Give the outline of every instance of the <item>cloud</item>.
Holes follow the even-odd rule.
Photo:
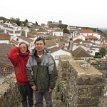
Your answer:
[[[0,8],[1,12],[1,16],[8,17],[6,18],[14,17],[19,18],[22,20],[28,19],[29,20],[34,22],[37,21],[42,23],[46,23],[49,20],[57,21],[61,20],[65,23],[69,24],[85,26],[103,27],[107,27],[107,23],[106,19],[107,19],[106,9],[107,11],[106,0],[3,0],[0,2],[1,6]]]

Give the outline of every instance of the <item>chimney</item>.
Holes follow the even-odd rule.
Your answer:
[[[68,47],[68,50],[72,51],[73,47],[73,39],[71,37],[70,39]]]
[[[27,33],[28,35],[28,30],[26,28],[25,33],[25,37],[29,37],[28,36]]]

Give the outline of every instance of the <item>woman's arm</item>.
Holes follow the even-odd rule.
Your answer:
[[[13,65],[16,66],[19,61],[19,48],[17,47],[15,47],[11,49],[8,55],[8,57]]]

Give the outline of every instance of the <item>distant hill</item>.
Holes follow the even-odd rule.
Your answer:
[[[5,22],[10,20],[4,17],[0,17],[0,20],[3,20]]]
[[[20,19],[18,18],[11,18],[9,19],[1,16],[0,19],[1,21],[2,19],[5,24],[6,21],[10,21],[12,23],[13,22],[17,24],[19,26],[20,26],[22,25],[27,26],[28,20],[27,19],[24,21],[20,21]],[[107,28],[104,29],[98,28],[86,27],[76,26],[80,28],[91,29],[96,32],[100,34],[104,37],[107,38]],[[61,28],[67,28],[67,24],[62,24],[58,26]]]
[[[101,30],[101,31],[107,34],[107,28],[103,28],[99,30]]]

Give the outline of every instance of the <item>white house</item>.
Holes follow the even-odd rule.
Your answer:
[[[28,32],[30,31],[28,27],[23,27],[22,31],[26,32],[25,33],[25,37],[28,37]],[[22,34],[22,36],[23,36],[23,35]]]
[[[61,49],[52,53],[51,54],[55,60],[57,67],[59,63],[59,57],[62,56],[67,56],[71,57],[71,53],[70,53],[66,51]]]
[[[14,44],[15,43],[25,42],[26,43],[30,46],[31,49],[33,41],[33,40],[24,36],[11,36],[10,41],[10,42]],[[13,43],[13,41],[14,41],[14,42]]]
[[[11,35],[5,34],[0,34],[0,44],[4,43],[9,44],[10,36]]]
[[[14,36],[12,35],[21,36],[21,30],[22,28],[14,24],[14,25],[9,22],[8,24],[7,22],[5,23],[1,25],[0,24],[0,28],[5,32],[3,33],[11,35]]]
[[[92,31],[94,30],[88,29],[81,29],[80,31],[80,35],[84,35],[85,37],[88,36],[94,36],[98,38],[99,40],[101,38],[101,34],[100,36],[97,32]]]
[[[63,36],[63,31],[60,29],[55,29],[52,31],[52,35],[55,36]]]
[[[99,48],[95,47],[94,47],[90,49],[90,55],[95,56],[95,53],[98,52],[99,52]]]
[[[78,40],[76,39],[80,39],[84,41],[85,41],[85,36],[83,35],[77,35],[73,37],[73,41]]]
[[[63,36],[63,32],[52,32],[52,35],[55,36]]]
[[[9,40],[0,40],[0,44],[6,43],[4,44],[9,44]]]
[[[41,28],[40,27],[37,31],[38,34],[42,34],[43,35],[48,34],[48,31],[45,29]]]

